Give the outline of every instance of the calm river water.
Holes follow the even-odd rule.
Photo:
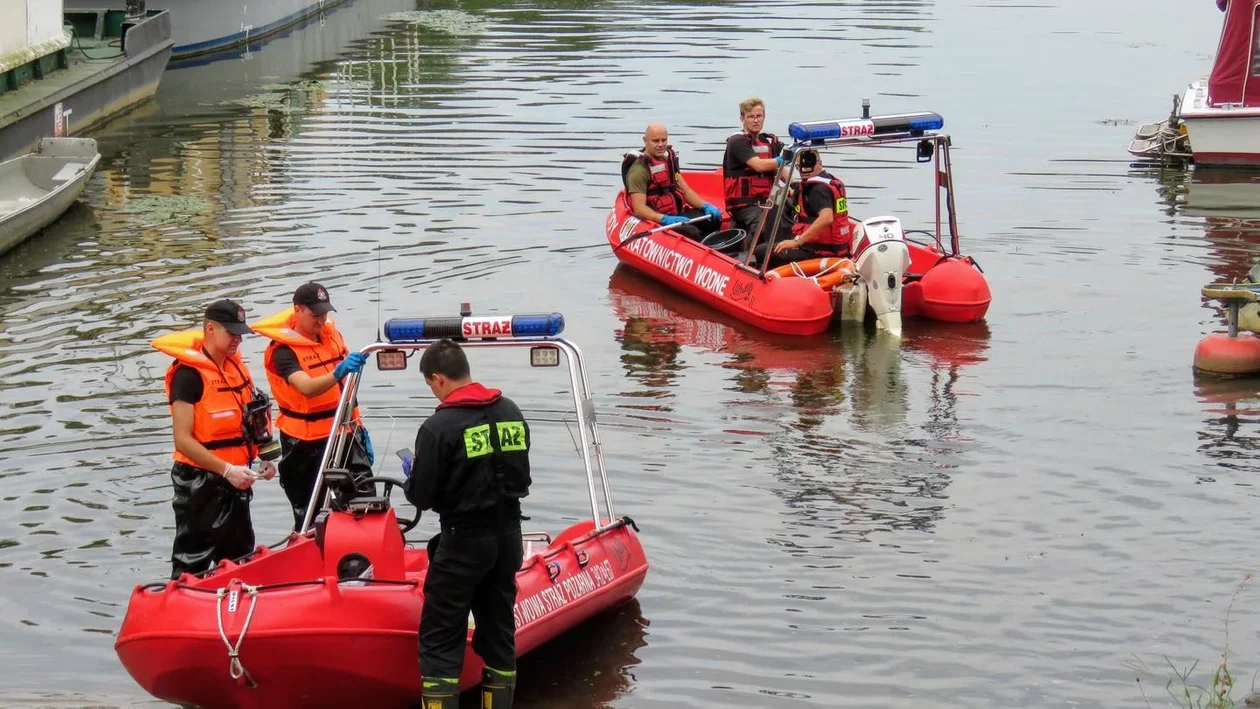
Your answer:
[[[313,277],[330,287],[342,330],[353,347],[374,339],[379,317],[454,313],[463,300],[479,311],[560,311],[589,358],[618,510],[637,520],[653,567],[637,602],[539,650],[522,665],[520,707],[996,707],[1143,706],[1134,657],[1156,670],[1140,686],[1160,706],[1168,658],[1205,676],[1220,661],[1228,601],[1254,566],[1259,384],[1196,384],[1189,365],[1195,341],[1224,322],[1198,295],[1203,283],[1243,274],[1260,248],[1260,188],[1243,175],[1136,169],[1124,151],[1137,123],[1164,118],[1173,92],[1209,70],[1221,16],[1209,0],[1148,2],[888,0],[652,2],[358,0],[241,57],[169,70],[156,100],[96,132],[105,156],[82,201],[57,225],[0,261],[0,704],[123,706],[151,702],[120,666],[111,647],[133,585],[166,575],[171,536],[169,419],[161,391],[166,360],[147,346],[155,335],[192,325],[212,298],[241,297],[256,318],[283,306],[297,283]],[[985,267],[995,297],[986,324],[963,328],[911,325],[900,347],[860,331],[793,343],[749,333],[618,268],[602,235],[623,149],[638,147],[645,123],[664,120],[686,166],[712,167],[747,95],[766,99],[771,131],[795,121],[854,116],[867,96],[877,113],[937,110],[952,135],[963,247]],[[534,519],[552,531],[582,514],[583,488],[549,379],[485,366],[477,371],[516,398],[539,422]],[[828,164],[847,181],[857,215],[925,211],[928,177],[871,155],[844,155]],[[433,400],[411,396],[415,373],[378,382],[364,397],[387,474]],[[1260,589],[1244,583],[1230,621],[1231,664],[1243,685],[1260,664]],[[261,542],[279,541],[289,521],[279,486],[260,484],[254,510]],[[263,343],[255,337],[243,348],[259,375]]]

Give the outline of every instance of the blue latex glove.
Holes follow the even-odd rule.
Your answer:
[[[410,456],[406,456],[401,458],[402,472],[406,478],[410,478],[414,461],[414,458]]]
[[[368,430],[365,428],[360,428],[362,436],[362,442],[369,460],[369,464],[374,465],[375,460],[375,456],[373,447]]]
[[[661,226],[667,226],[679,224],[689,221],[688,218],[680,215],[664,215],[660,221]]]
[[[349,373],[359,373],[364,365],[366,358],[362,353],[356,352],[352,352],[340,363],[337,366],[334,371],[334,377],[339,382],[343,380]]]
[[[784,162],[784,158],[781,154],[780,156],[776,156],[775,160],[776,162],[776,167],[777,167],[781,168]]]
[[[708,215],[709,215],[712,220],[720,222],[722,218],[722,211],[709,203],[702,204],[703,211]]]

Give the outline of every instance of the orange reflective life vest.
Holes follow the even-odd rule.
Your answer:
[[[253,396],[253,383],[249,370],[238,354],[229,355],[222,371],[203,351],[203,334],[201,330],[190,330],[161,336],[150,343],[153,347],[175,359],[165,373],[165,390],[169,403],[174,374],[181,365],[191,367],[200,374],[203,385],[202,398],[193,405],[193,438],[228,464],[248,465],[256,455],[256,449],[245,437],[243,426],[244,407]],[[174,460],[197,468],[202,467],[177,450],[173,454]]]
[[[296,330],[296,313],[291,307],[257,322],[252,327],[253,331],[271,340],[264,355],[264,366],[273,397],[278,407],[277,427],[288,436],[304,441],[321,440],[330,437],[337,406],[342,392],[341,383],[336,383],[326,391],[313,397],[306,396],[277,372],[275,362],[275,353],[280,346],[287,346],[292,349],[303,372],[312,377],[318,377],[333,371],[349,352],[330,316],[319,335],[319,342],[308,339]],[[352,413],[352,420],[359,421],[359,412],[357,408]]]
[[[822,172],[809,178],[800,185],[796,208],[797,219],[792,229],[793,236],[801,236],[813,223],[819,215],[808,213],[806,202],[807,184],[823,184],[831,191],[833,218],[829,229],[811,243],[822,249],[837,253],[845,254],[849,253],[852,234],[847,205],[847,197],[845,187],[842,181],[826,172]]]

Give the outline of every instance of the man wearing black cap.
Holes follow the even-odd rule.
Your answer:
[[[265,371],[279,411],[277,421],[283,453],[279,468],[281,484],[290,502],[294,516],[294,530],[299,532],[310,502],[319,465],[329,437],[341,393],[341,382],[348,374],[360,372],[366,358],[360,352],[349,352],[342,337],[327,314],[334,309],[325,286],[309,281],[298,287],[293,295],[293,306],[256,323],[253,331],[270,339],[264,358]],[[350,423],[358,428],[346,468],[353,472],[370,474],[374,456],[370,439],[355,408]]]
[[[254,536],[249,508],[255,478],[271,479],[277,473],[274,465],[265,462],[257,475],[247,467],[259,452],[246,420],[246,405],[263,395],[255,389],[249,370],[237,352],[243,334],[250,332],[243,309],[237,302],[224,299],[211,304],[204,313],[202,329],[164,335],[151,342],[155,348],[175,358],[165,375],[165,388],[172,416],[175,448],[172,474],[176,528],[172,557],[172,577],[211,569],[219,560],[244,556],[254,548]],[[253,423],[267,436],[271,435],[269,417]],[[266,408],[255,407],[266,417]]]
[[[855,228],[849,217],[846,188],[841,180],[823,169],[822,157],[814,149],[806,149],[800,153],[801,182],[798,189],[795,208],[796,220],[792,230],[792,238],[776,243],[770,265],[777,266],[790,262],[835,256],[849,256]]]

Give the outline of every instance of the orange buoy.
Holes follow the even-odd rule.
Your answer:
[[[1207,336],[1197,344],[1194,355],[1194,368],[1201,372],[1218,376],[1235,377],[1260,374],[1260,338],[1250,333],[1241,333],[1234,337],[1224,333],[1216,333]]]

